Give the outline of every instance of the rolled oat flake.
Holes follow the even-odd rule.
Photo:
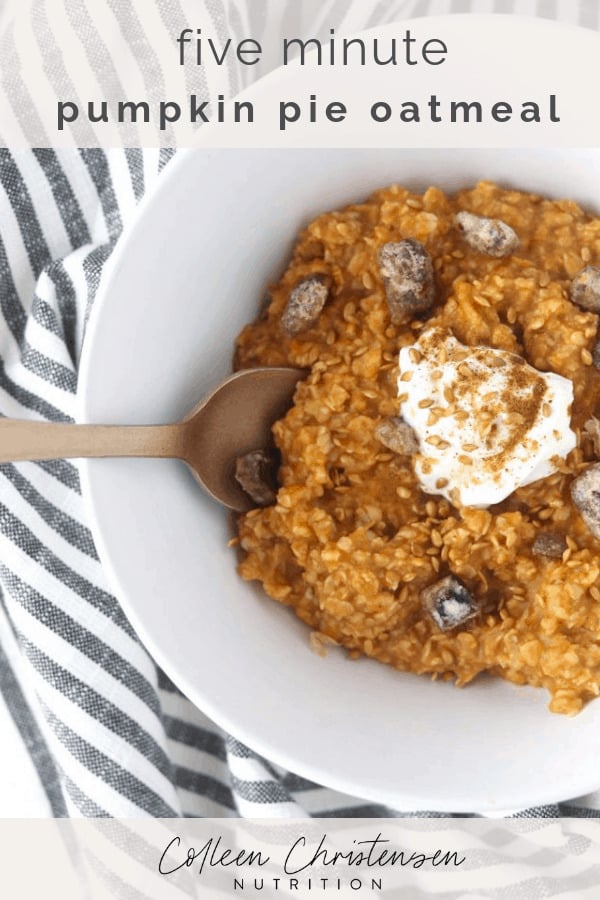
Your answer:
[[[478,605],[464,584],[453,575],[449,575],[421,591],[421,598],[424,608],[441,631],[449,631],[463,624],[476,616],[478,612]]]
[[[572,280],[570,291],[570,297],[573,303],[585,310],[596,313],[600,312],[600,268],[593,266],[586,266]],[[599,365],[595,359],[594,359],[595,366]],[[595,349],[593,355],[597,355]]]
[[[306,278],[297,283],[290,293],[288,301],[283,313],[281,321],[282,330],[289,336],[293,336],[309,329],[316,323],[327,301],[329,294],[329,287],[320,276],[314,275]]]
[[[593,536],[600,540],[600,463],[596,463],[589,466],[579,475],[573,481],[571,485],[571,497],[583,520]]]
[[[435,299],[435,284],[432,260],[425,247],[417,239],[410,238],[399,242],[390,242],[383,245],[379,252],[379,266],[384,285],[392,324],[398,324],[431,308]]]
[[[478,216],[466,211],[460,211],[455,217],[456,224],[466,242],[474,249],[486,255],[499,258],[507,256],[516,251],[520,243],[518,235],[510,226],[501,220]]]

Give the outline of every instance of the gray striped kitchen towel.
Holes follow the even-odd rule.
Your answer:
[[[4,769],[24,770],[40,790],[39,803],[26,806],[30,814],[65,816],[366,816],[419,815],[425,811],[390,810],[317,786],[266,761],[216,727],[186,699],[157,667],[137,638],[107,583],[84,513],[77,466],[69,461],[0,466],[0,682],[4,704],[0,709],[13,752],[9,758],[4,743]],[[141,197],[152,188],[172,153],[158,150],[34,150],[0,151],[0,412],[7,416],[63,421],[73,420],[78,365],[87,314],[94,301],[107,260]],[[480,11],[538,13],[597,28],[599,5],[559,0],[498,0],[482,3],[463,0],[380,0],[376,2],[269,0],[208,0],[202,2],[146,0],[157,3],[166,28],[173,32],[190,21],[235,34],[251,34],[268,46],[270,36],[291,28],[299,35],[326,33],[331,24],[359,28],[398,18],[433,13]],[[31,0],[28,4],[30,34],[49,61],[49,79],[60,73],[60,41],[80,39],[87,52],[103,53],[110,63],[110,48],[99,46],[86,0]],[[135,48],[143,45],[143,22],[136,18],[134,5],[116,0],[94,0],[112,7],[123,34]],[[600,794],[541,809],[523,811],[518,815],[600,816]],[[7,3],[2,10],[0,75],[9,78],[9,64],[18,68],[18,45]],[[52,29],[57,20],[71,22],[71,32]],[[239,88],[234,71],[229,73],[229,93]]]

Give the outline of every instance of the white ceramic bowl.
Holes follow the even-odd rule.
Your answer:
[[[84,485],[100,553],[128,616],[152,654],[177,685],[216,722],[261,753],[303,776],[402,810],[488,811],[549,802],[586,793],[600,784],[600,700],[572,719],[548,713],[546,692],[483,678],[465,689],[398,672],[367,660],[352,662],[336,651],[323,660],[309,649],[308,630],[290,612],[238,578],[227,513],[203,495],[183,465],[173,461],[116,461],[92,461],[84,465]],[[83,421],[144,423],[174,421],[231,368],[233,340],[244,324],[255,317],[266,286],[281,271],[298,230],[315,214],[365,197],[374,189],[397,181],[419,190],[433,184],[450,191],[484,178],[554,196],[570,197],[600,211],[600,154],[595,151],[269,151],[196,151],[181,154],[164,176],[157,192],[143,203],[134,226],[124,236],[92,315],[82,365],[80,414]]]

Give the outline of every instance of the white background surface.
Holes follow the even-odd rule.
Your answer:
[[[37,777],[27,755],[23,753],[22,744],[11,718],[3,702],[0,702],[0,816],[22,815],[27,816],[38,814],[47,816],[48,812],[46,800],[39,788]],[[524,14],[535,15],[541,12],[545,15],[553,15],[566,22],[587,24],[577,11],[586,8],[596,10],[597,2],[592,0],[588,3],[578,3],[573,0],[560,0],[554,3],[541,0],[523,0],[513,3],[508,0],[503,7]],[[443,14],[449,12],[459,4],[449,0],[432,0],[428,5],[432,14]],[[486,13],[495,11],[502,5],[498,0],[478,0],[477,12]],[[322,5],[320,0],[308,0],[301,5],[308,16],[314,6],[316,20]],[[362,27],[364,18],[362,2],[354,5],[356,27]],[[425,5],[408,0],[403,6],[406,10],[406,15],[415,14],[417,6]],[[8,14],[9,6],[4,4],[2,12]],[[279,22],[274,20],[274,27],[279,27]]]

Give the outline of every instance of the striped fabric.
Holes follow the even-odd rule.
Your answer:
[[[138,640],[106,582],[84,514],[77,465],[62,461],[0,466],[0,683],[3,699],[0,716],[16,754],[4,764],[7,783],[18,764],[39,790],[30,790],[20,813],[59,816],[334,816],[417,815],[414,811],[392,811],[332,792],[276,767],[221,731],[188,702],[154,663]],[[155,184],[172,153],[152,150],[61,150],[0,151],[0,413],[14,417],[72,421],[77,384],[77,368],[88,313],[98,289],[104,266],[139,200]],[[451,12],[515,12],[554,17],[596,28],[599,4],[557,0],[387,0],[368,3],[343,0],[205,0],[201,6],[181,0],[144,0],[148,14],[159,15],[172,32],[190,22],[209,25],[220,33],[251,34],[268,46],[273,36],[292,29],[299,35],[326,33],[331,25],[359,28],[402,17]],[[93,27],[84,0],[29,0],[31,35],[49,59],[48,77],[58,87],[70,79],[60,64],[60,41],[79,33],[86,53],[104,54],[106,65],[113,65],[108,47],[94,45]],[[111,0],[94,0],[108,3],[118,20],[122,34],[138,52],[150,53],[132,4]],[[10,1],[0,17],[3,83],[12,77],[9,61],[18,62],[19,35],[13,33]],[[600,816],[600,795],[516,814]],[[236,70],[225,72],[230,95],[242,86]]]

